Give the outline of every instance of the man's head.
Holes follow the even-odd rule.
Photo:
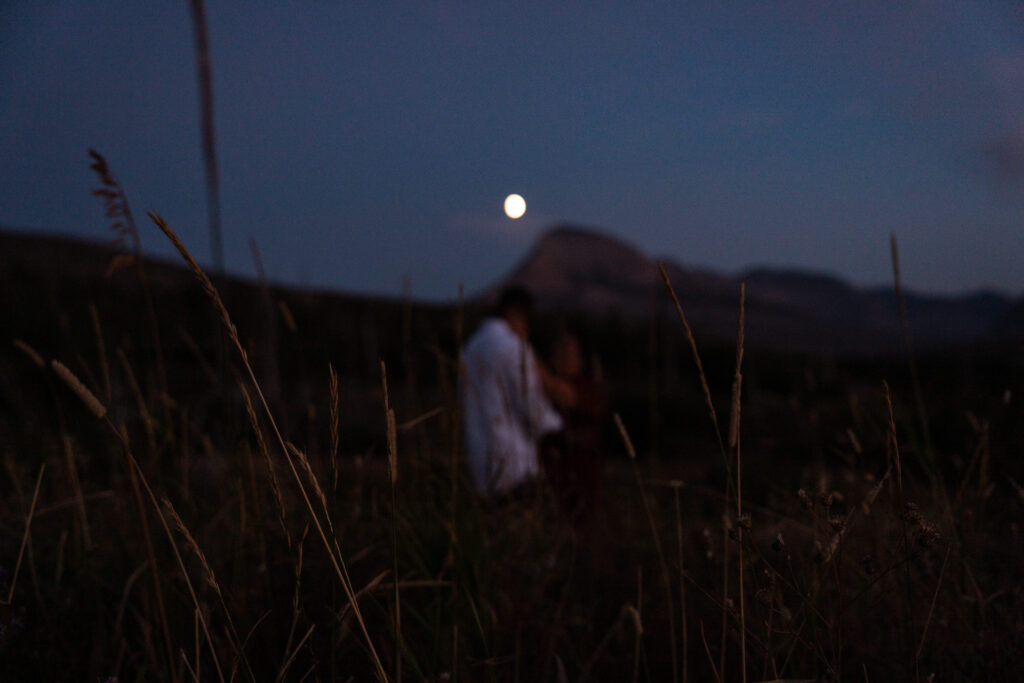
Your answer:
[[[523,286],[513,285],[504,289],[499,298],[497,306],[497,315],[506,321],[512,330],[523,339],[527,339],[529,332],[529,324],[533,308],[533,294]]]

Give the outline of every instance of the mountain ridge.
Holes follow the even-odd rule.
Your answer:
[[[746,286],[745,325],[748,342],[759,346],[800,351],[832,351],[842,353],[897,353],[903,346],[903,328],[895,288],[859,287],[830,273],[758,266],[730,276],[665,258],[662,262],[692,328],[708,336],[726,338],[736,333],[740,285]],[[526,257],[488,293],[492,296],[502,286],[519,283],[533,290],[541,308],[580,310],[592,315],[617,315],[638,319],[654,314],[674,315],[658,270],[658,261],[624,240],[598,230],[563,223],[542,234]],[[936,295],[904,290],[908,319],[915,345],[925,349],[989,342],[994,334],[1016,331],[1024,300],[984,289],[956,295]]]
[[[698,336],[728,340],[735,339],[741,282],[746,288],[745,328],[747,345],[788,351],[851,354],[899,353],[903,347],[902,321],[893,288],[862,288],[826,272],[755,267],[732,276],[666,259],[662,262],[691,327]],[[469,305],[486,306],[502,287],[516,282],[532,289],[542,309],[580,312],[592,316],[616,316],[637,321],[675,318],[676,312],[658,270],[658,261],[623,239],[596,229],[563,223],[543,232],[523,259],[493,285],[468,300]],[[1024,297],[1009,297],[986,289],[955,295],[932,295],[911,291],[904,295],[915,348],[943,350],[965,345],[1006,347],[1024,341]],[[116,286],[102,277],[117,250],[106,243],[69,238],[0,231],[0,285],[7,296],[27,296],[25,278],[58,291],[68,286]],[[192,275],[179,264],[147,256],[147,271],[155,289],[166,291],[192,285]],[[270,285],[290,290],[310,300],[321,296],[380,302],[390,297]],[[256,286],[254,279],[225,276],[225,280]]]

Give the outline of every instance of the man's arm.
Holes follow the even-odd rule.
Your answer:
[[[558,406],[564,408],[571,408],[575,407],[578,401],[578,397],[572,384],[558,377],[549,371],[543,363],[537,361],[536,366],[544,393]]]

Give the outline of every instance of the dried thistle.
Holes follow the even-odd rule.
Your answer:
[[[920,527],[924,522],[923,514],[921,514],[919,506],[911,502],[905,503],[902,515],[902,519],[908,524],[913,527]]]
[[[935,544],[941,537],[941,535],[937,528],[930,524],[924,522],[915,536],[916,542],[923,548],[928,548]]]

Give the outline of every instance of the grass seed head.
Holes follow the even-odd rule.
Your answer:
[[[78,397],[95,416],[98,419],[103,419],[106,414],[106,408],[84,384],[62,363],[56,360],[52,360],[51,365],[55,372],[61,379]]]

